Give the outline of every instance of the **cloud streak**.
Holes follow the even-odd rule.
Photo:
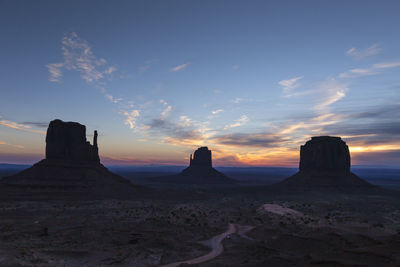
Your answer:
[[[235,120],[237,121],[231,124],[226,125],[223,129],[225,130],[233,128],[239,127],[245,124],[249,121],[249,119],[246,115],[242,115],[239,119]]]
[[[347,85],[343,83],[341,83],[335,79],[329,79],[318,85],[317,89],[320,95],[322,96],[320,101],[314,107],[315,110],[319,112],[326,112],[329,106],[333,104],[346,96],[346,93],[349,89]]]
[[[13,147],[21,149],[24,149],[24,146],[20,145],[17,145],[4,142],[0,141],[0,145],[4,145]]]
[[[32,128],[30,125],[26,125],[24,124],[11,121],[7,120],[0,120],[0,125],[5,127],[10,128],[15,130],[27,132],[40,134],[45,135],[46,133],[45,131],[33,129]]]
[[[339,74],[338,78],[354,78],[379,74],[385,69],[395,68],[400,66],[400,61],[396,61],[394,62],[385,62],[374,64],[368,68],[359,68],[351,69],[346,72]]]
[[[185,69],[190,65],[192,64],[189,62],[182,64],[171,68],[170,71],[172,72],[176,72],[181,71]]]
[[[383,49],[377,44],[375,44],[367,48],[360,50],[354,47],[353,47],[346,51],[346,54],[356,59],[362,59],[375,55],[379,54]]]
[[[278,81],[280,82],[278,83],[282,88],[282,89],[285,93],[289,91],[294,89],[299,86],[299,82],[297,82],[303,78],[303,76],[299,76],[290,79]]]

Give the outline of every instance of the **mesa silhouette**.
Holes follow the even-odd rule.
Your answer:
[[[35,164],[31,167],[12,176],[3,178],[0,182],[0,193],[2,198],[40,198],[44,199],[51,198],[73,197],[78,198],[127,198],[134,197],[138,192],[141,187],[135,186],[125,179],[111,172],[100,163],[97,141],[98,135],[94,130],[93,145],[86,140],[86,127],[76,122],[64,122],[57,119],[50,122],[46,136],[46,158]]]
[[[193,157],[190,154],[190,160],[189,167],[185,168],[182,172],[176,175],[172,175],[149,178],[151,182],[163,183],[184,184],[234,184],[236,181],[228,177],[222,173],[218,171],[212,167],[212,152],[206,147],[200,147],[194,152]]]
[[[376,187],[361,179],[350,171],[351,163],[350,155],[348,147],[344,141],[340,137],[322,136],[313,137],[303,145],[300,148],[300,157],[299,172],[279,183],[277,185],[281,187],[303,189],[312,188],[339,189],[343,188],[352,189],[371,189]]]

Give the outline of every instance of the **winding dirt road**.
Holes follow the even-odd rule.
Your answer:
[[[182,264],[196,264],[208,261],[216,257],[221,254],[224,250],[222,243],[223,239],[231,234],[236,233],[243,237],[249,238],[244,234],[255,227],[249,226],[244,226],[232,224],[229,224],[227,231],[214,237],[209,240],[202,242],[204,244],[212,248],[211,252],[205,255],[189,260],[172,263],[165,265],[159,267],[176,267]]]

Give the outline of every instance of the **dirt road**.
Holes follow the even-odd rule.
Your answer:
[[[224,249],[222,244],[221,243],[223,239],[227,237],[227,236],[236,232],[238,232],[239,228],[241,228],[233,224],[229,224],[228,227],[227,231],[212,238],[211,239],[204,242],[202,243],[211,247],[213,249],[208,254],[192,259],[189,260],[172,263],[165,265],[159,267],[176,267],[180,265],[185,263],[188,264],[196,264],[204,262],[212,259],[216,257],[222,253]]]

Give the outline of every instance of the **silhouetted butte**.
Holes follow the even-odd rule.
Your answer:
[[[313,137],[306,144],[301,146],[300,151],[300,157],[299,172],[281,182],[278,185],[295,188],[354,188],[374,188],[374,187],[354,174],[350,171],[351,161],[348,147],[344,141],[339,137],[323,136]]]
[[[155,182],[171,183],[178,184],[231,184],[235,183],[235,181],[212,167],[212,154],[208,147],[200,147],[194,152],[193,157],[190,154],[190,160],[189,167],[185,168],[182,172],[176,175],[161,177],[152,178],[151,180]]]
[[[81,198],[127,198],[134,197],[140,187],[133,185],[127,180],[111,172],[100,163],[97,141],[98,136],[97,131],[94,131],[93,144],[86,140],[86,127],[76,122],[64,122],[58,119],[50,122],[47,132],[46,139],[46,158],[33,165],[33,166],[15,175],[3,178],[0,182],[0,193],[2,198],[43,199],[68,197]]]

